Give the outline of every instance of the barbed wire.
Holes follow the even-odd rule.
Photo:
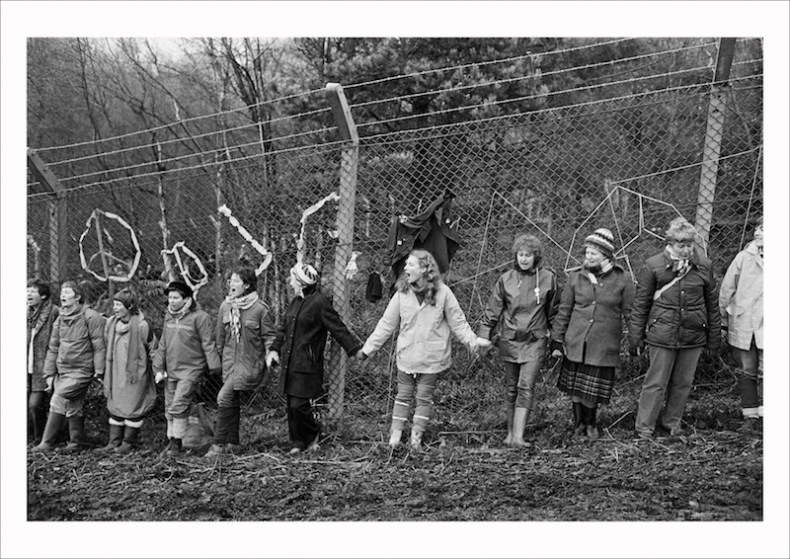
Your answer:
[[[610,103],[618,101],[633,100],[649,96],[655,96],[668,93],[680,92],[684,90],[698,89],[709,86],[711,84],[693,84],[673,87],[599,100],[588,101],[575,104],[544,108],[529,112],[529,116],[537,116],[542,114]],[[435,125],[419,129],[412,129],[397,131],[392,131],[369,135],[362,138],[366,145],[383,145],[383,142],[370,142],[370,140],[385,137],[389,138],[388,143],[403,141],[412,141],[410,137],[402,139],[391,138],[398,135],[412,135],[415,131],[424,130],[439,130],[458,126],[460,123],[446,123],[448,124]],[[471,123],[480,124],[523,116],[523,114],[508,114],[488,117],[462,123],[466,125]],[[755,75],[732,79],[731,82],[750,80],[763,77],[762,73]],[[434,136],[421,136],[421,139],[428,139],[444,137],[444,134]],[[618,108],[611,111],[623,110]]]
[[[458,65],[427,70],[372,80],[365,82],[352,84],[344,86],[346,90],[402,79],[413,78],[435,73],[459,70],[474,67],[478,67],[501,63],[510,62],[538,56],[545,57],[550,55],[565,54],[571,52],[619,43],[626,41],[633,40],[633,38],[619,38],[614,40],[588,45],[583,45],[576,47],[571,47],[554,51],[540,52],[536,53],[532,52],[525,54],[501,59]]]
[[[252,122],[240,126],[228,128],[222,128],[209,132],[191,135],[187,137],[180,137],[168,140],[155,141],[145,144],[84,156],[63,160],[48,162],[48,165],[55,166],[117,154],[175,143],[183,142],[220,134],[242,130],[248,128],[258,128],[265,125],[270,125],[275,122],[311,116],[318,114],[331,112],[331,109],[324,108],[293,115],[271,119],[264,122]],[[287,137],[275,137],[264,140],[268,142],[289,138]]]
[[[411,94],[379,100],[375,100],[351,105],[352,111],[357,108],[361,108],[376,104],[380,104],[392,101],[400,101],[411,98],[429,95],[437,95],[448,92],[458,91],[480,87],[485,87],[518,81],[534,79],[571,72],[595,68],[616,63],[633,61],[645,58],[671,54],[678,52],[709,46],[716,43],[707,43],[705,44],[686,47],[653,53],[649,53],[621,59],[616,59],[563,69],[515,77],[441,89],[418,93]]]

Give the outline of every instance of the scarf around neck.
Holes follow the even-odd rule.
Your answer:
[[[677,253],[671,245],[667,245],[666,250],[667,254],[672,261],[672,269],[678,276],[683,275],[688,272],[690,264],[690,259],[682,259]]]
[[[127,356],[125,367],[128,382],[135,385],[140,379],[140,375],[138,371],[138,362],[140,355],[139,349],[140,339],[140,322],[143,318],[141,314],[131,315],[128,323],[125,323],[116,316],[111,318],[108,330],[107,349],[107,362],[105,372],[112,372],[112,364],[114,357],[114,347],[116,335],[121,335],[129,331],[129,340]]]
[[[231,330],[237,343],[240,339],[241,324],[240,323],[240,311],[249,309],[259,298],[258,293],[254,291],[243,296],[237,297],[226,296],[225,302],[231,305]]]
[[[593,285],[598,285],[598,278],[604,275],[610,271],[614,266],[611,260],[607,259],[602,261],[600,266],[593,270],[584,265],[583,266],[588,275],[590,280]]]

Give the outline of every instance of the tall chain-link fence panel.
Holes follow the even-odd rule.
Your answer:
[[[241,262],[257,268],[265,258],[244,235],[242,229],[273,257],[259,278],[259,292],[279,319],[288,303],[288,273],[302,245],[304,258],[321,273],[321,291],[335,298],[338,311],[361,342],[371,333],[386,307],[392,286],[390,230],[397,219],[417,215],[445,193],[452,193],[451,212],[440,216],[463,240],[445,277],[476,330],[495,280],[513,262],[512,243],[517,233],[534,233],[543,243],[543,262],[564,281],[566,271],[582,263],[584,237],[601,226],[610,229],[617,239],[617,261],[634,274],[646,257],[662,250],[664,230],[674,216],[705,224],[698,244],[713,261],[718,278],[748,240],[763,210],[762,157],[762,76],[741,76],[735,67],[729,84],[691,83],[607,99],[426,128],[403,130],[361,138],[357,149],[325,132],[309,141],[265,145],[257,154],[218,158],[213,151],[186,170],[153,172],[102,182],[69,185],[63,194],[33,194],[28,197],[28,273],[57,283],[77,277],[92,285],[88,302],[107,313],[110,294],[128,283],[141,295],[143,312],[159,332],[167,302],[162,290],[170,277],[186,278],[199,287],[197,302],[213,316],[227,291],[226,271]],[[316,403],[328,416],[344,415],[366,421],[387,421],[396,387],[393,339],[364,364],[327,349],[327,395]],[[495,351],[477,358],[453,341],[454,366],[444,374],[437,396],[437,420],[460,428],[489,427],[502,421],[503,369]],[[342,177],[354,177],[354,207],[344,207],[339,195]],[[373,301],[365,295],[372,274],[384,279],[383,297]],[[273,406],[280,401],[271,383],[257,402]],[[219,387],[219,379],[207,379],[203,397],[209,403]],[[99,279],[128,274],[139,251],[139,261],[129,283]],[[553,370],[547,364],[542,381],[550,383]],[[354,251],[357,271],[345,269]],[[343,227],[352,231],[350,243],[341,239]],[[218,209],[224,205],[234,218]]]

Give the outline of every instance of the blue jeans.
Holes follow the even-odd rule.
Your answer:
[[[692,385],[698,361],[703,349],[699,348],[681,349],[677,350],[658,347],[650,345],[649,350],[650,364],[643,383],[639,400],[635,427],[638,434],[652,435],[666,395],[666,401],[661,422],[664,427],[671,432],[679,430],[682,416]]]
[[[410,374],[398,370],[398,390],[393,409],[392,429],[402,430],[408,418],[411,402],[416,393],[416,403],[413,421],[413,428],[419,431],[425,431],[431,416],[433,408],[433,395],[435,391],[438,374]]]

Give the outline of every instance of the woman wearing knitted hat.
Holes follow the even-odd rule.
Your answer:
[[[327,297],[318,290],[317,284],[318,274],[312,266],[298,262],[290,271],[290,286],[295,294],[276,330],[275,340],[266,356],[267,367],[279,362],[281,369],[279,383],[280,390],[286,395],[289,436],[292,447],[290,453],[317,449],[322,426],[314,417],[311,401],[321,395],[323,386],[324,362],[324,351],[328,334],[343,347],[349,356],[355,355],[363,346],[349,331]]]
[[[634,285],[631,275],[614,262],[614,238],[610,230],[601,227],[585,238],[585,258],[583,266],[570,272],[562,293],[558,312],[553,322],[551,349],[553,358],[564,357],[557,387],[571,397],[574,420],[574,435],[585,434],[594,440],[600,436],[595,420],[598,405],[609,403],[613,389],[616,369],[620,362],[620,346],[623,330],[623,318],[627,320],[634,296]]]
[[[552,271],[541,266],[541,243],[534,235],[521,234],[517,236],[513,245],[513,267],[502,274],[497,280],[493,288],[478,331],[480,337],[490,339],[493,331],[500,325],[501,330],[497,343],[499,354],[504,363],[506,379],[506,398],[508,434],[504,441],[506,445],[525,446],[523,435],[532,404],[534,388],[547,348],[548,335],[552,321],[558,310],[559,294],[556,276]]]
[[[661,414],[660,424],[672,436],[682,434],[681,419],[692,385],[698,360],[704,348],[715,352],[721,342],[719,305],[711,260],[697,253],[693,247],[697,229],[682,216],[671,221],[666,232],[667,244],[663,251],[647,259],[640,274],[629,325],[630,351],[635,355],[648,343],[650,363],[644,379],[640,395],[635,427],[637,437],[650,439]],[[661,412],[666,395],[666,404]]]

